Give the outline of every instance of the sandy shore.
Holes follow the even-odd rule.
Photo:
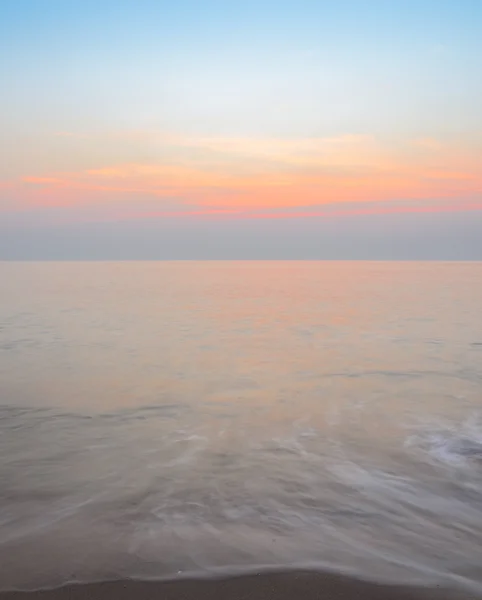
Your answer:
[[[352,578],[330,574],[307,572],[282,573],[242,576],[216,580],[188,580],[172,582],[155,582],[121,581],[93,584],[85,584],[71,585],[56,589],[31,592],[0,592],[0,600],[173,600],[340,600],[469,600],[477,597],[459,591],[439,588],[425,588],[385,585],[358,581]]]

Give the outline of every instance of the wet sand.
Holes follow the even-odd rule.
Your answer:
[[[0,592],[0,600],[172,600],[344,600],[471,600],[479,597],[458,590],[438,587],[416,587],[408,585],[387,585],[360,581],[346,576],[322,573],[306,572],[285,572],[277,573],[242,576],[213,580],[188,580],[169,582],[120,581],[90,584],[77,584],[55,589],[29,592]]]

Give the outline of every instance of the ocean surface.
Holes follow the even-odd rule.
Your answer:
[[[339,571],[381,581],[434,582],[456,581],[475,589],[482,584],[482,263],[304,262],[127,262],[123,263],[0,263],[0,589],[35,589],[75,581],[178,578],[301,567]]]

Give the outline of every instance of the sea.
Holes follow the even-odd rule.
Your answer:
[[[124,579],[165,580],[304,568],[349,573],[369,580],[437,584],[452,582],[482,591],[482,262],[157,261],[147,262],[0,262],[0,590],[39,589],[70,583]]]

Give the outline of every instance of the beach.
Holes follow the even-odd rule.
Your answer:
[[[188,580],[168,582],[117,581],[101,583],[70,585],[55,589],[30,592],[8,592],[0,593],[0,600],[187,600],[432,600],[472,600],[482,597],[450,587],[419,587],[407,585],[393,585],[365,582],[346,576],[324,573],[298,571],[247,575],[214,580]]]
[[[482,600],[482,111],[482,0],[252,0],[234,2],[213,0],[0,0],[0,135],[0,362],[0,600]]]

